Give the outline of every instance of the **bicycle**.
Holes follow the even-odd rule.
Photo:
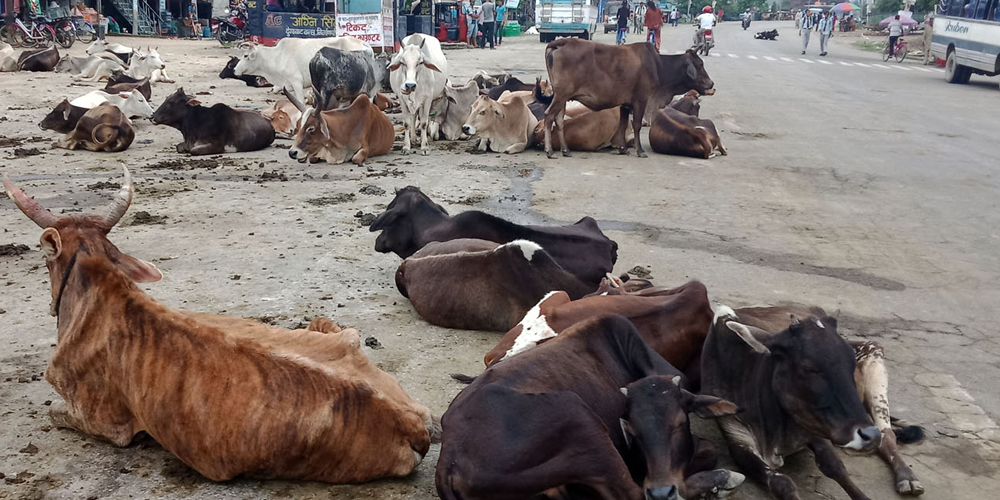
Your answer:
[[[899,37],[895,46],[893,56],[890,56],[889,51],[889,44],[887,43],[886,47],[883,51],[883,61],[887,62],[891,57],[895,57],[897,63],[901,63],[905,58],[908,52],[908,46],[906,41],[901,37]]]
[[[77,31],[76,27],[73,23],[71,18],[67,17],[62,17],[53,20],[51,23],[54,29],[56,37],[56,41],[63,47],[67,49],[71,47],[77,38]]]
[[[14,24],[8,24],[3,27],[3,31],[0,35],[1,38],[14,47],[33,47],[40,44],[44,47],[49,47],[56,39],[56,34],[54,29],[50,23],[43,18],[36,18],[40,23],[33,19],[30,28],[23,23],[19,18],[15,18]]]
[[[76,35],[76,39],[83,43],[90,44],[98,39],[97,31],[91,23],[82,17],[70,17],[74,27]]]

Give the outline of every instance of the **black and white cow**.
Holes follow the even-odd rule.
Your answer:
[[[366,94],[372,99],[379,90],[389,89],[389,72],[386,61],[378,59],[368,52],[343,50],[331,47],[324,47],[318,51],[309,63],[309,67],[314,95],[314,106],[320,110],[328,110],[349,106],[359,94]]]
[[[881,346],[872,342],[849,343],[838,334],[836,321],[818,307],[792,306],[747,308],[734,311],[724,306],[716,310],[716,319],[702,350],[702,392],[730,400],[744,410],[740,415],[718,420],[734,460],[750,478],[764,485],[780,500],[800,499],[793,480],[778,472],[786,456],[807,447],[812,450],[822,473],[838,482],[853,500],[869,499],[853,482],[833,446],[863,452],[876,451],[894,469],[897,492],[906,495],[921,495],[924,489],[896,451],[896,442],[910,442],[923,436],[920,427],[907,427],[897,435],[891,427],[887,398],[887,379]]]

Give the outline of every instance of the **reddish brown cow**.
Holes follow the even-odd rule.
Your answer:
[[[133,141],[135,136],[134,129],[131,122],[118,107],[110,103],[106,102],[87,111],[79,120],[73,129],[52,146],[72,150],[81,148],[93,151],[119,152],[127,149]]]
[[[710,158],[716,148],[723,156],[728,154],[721,142],[721,138],[712,120],[701,119],[697,116],[700,111],[700,105],[696,91],[690,91],[683,96],[657,112],[654,116],[649,134],[650,145],[655,153],[707,158]]]
[[[640,139],[642,120],[649,99],[657,95],[675,95],[693,89],[701,93],[712,93],[713,83],[704,68],[702,61],[692,49],[680,55],[661,55],[649,44],[642,43],[614,46],[570,38],[549,42],[544,54],[550,83],[554,92],[553,101],[545,113],[545,150],[549,157],[553,156],[550,135],[553,127],[558,128],[563,156],[569,156],[563,128],[566,103],[574,98],[594,111],[621,106],[619,129],[614,143],[620,145],[620,152],[626,155],[628,147],[624,140],[628,117],[631,112],[637,154],[641,157],[645,156]]]
[[[127,446],[138,432],[145,432],[194,470],[213,480],[224,481],[240,475],[335,482],[356,482],[411,473],[427,452],[436,427],[427,408],[411,400],[395,379],[375,366],[362,352],[357,330],[341,330],[324,318],[315,319],[308,329],[282,330],[244,319],[171,310],[146,295],[135,283],[157,282],[162,275],[153,265],[121,252],[106,236],[128,209],[134,192],[127,168],[125,181],[106,216],[56,216],[3,178],[7,193],[27,216],[44,229],[40,240],[48,268],[52,299],[51,313],[57,317],[57,345],[44,377],[66,401],[51,408],[54,425],[105,438],[118,446]]]
[[[386,154],[392,147],[395,135],[392,123],[365,94],[357,96],[348,108],[324,111],[310,110],[308,117],[297,133],[294,146],[289,150],[289,156],[301,162],[324,160],[333,164],[340,164],[348,161],[358,164],[363,163],[367,158]]]
[[[619,295],[593,295],[574,301],[563,291],[551,292],[526,314],[519,324],[509,331],[485,357],[484,362],[488,366],[528,350],[561,333],[571,326],[588,318],[608,314],[618,314],[627,318],[634,324],[645,341],[658,353],[674,366],[683,371],[697,358],[711,325],[713,314],[705,286],[696,280],[673,289],[659,289],[657,295],[649,296]]]

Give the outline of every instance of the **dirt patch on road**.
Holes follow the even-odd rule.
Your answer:
[[[224,166],[237,166],[238,164],[235,159],[218,156],[207,158],[188,158],[165,160],[148,165],[146,168],[152,170],[182,170],[205,169],[215,169]]]
[[[22,158],[45,154],[37,148],[14,148],[12,158]]]
[[[14,256],[21,255],[30,251],[30,249],[27,245],[19,244],[5,244],[0,246],[0,256]]]
[[[150,225],[158,225],[166,223],[167,216],[161,215],[153,215],[146,211],[137,211],[130,220],[126,221],[123,225],[127,226]]]
[[[332,195],[309,199],[305,201],[311,205],[320,206],[334,205],[356,200],[356,196],[352,193],[337,193]]]

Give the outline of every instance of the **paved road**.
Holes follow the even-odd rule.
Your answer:
[[[754,23],[753,30],[780,28],[778,42],[756,41],[735,22],[717,28],[718,45],[706,65],[720,92],[702,101],[702,115],[716,121],[730,155],[706,160],[651,155],[645,160],[602,152],[552,160],[533,150],[516,156],[468,155],[465,145],[436,144],[430,157],[383,156],[362,167],[292,164],[283,148],[230,156],[216,167],[153,164],[178,158],[171,148],[181,137],[176,131],[140,122],[135,145],[120,156],[53,151],[15,160],[4,147],[0,167],[55,210],[93,210],[111,193],[93,182],[118,179],[118,158],[133,166],[140,188],[132,210],[167,216],[166,224],[117,227],[110,237],[122,250],[157,263],[165,280],[142,287],[170,307],[267,319],[282,327],[322,314],[379,339],[384,348],[365,352],[438,414],[461,388],[446,378],[448,372],[476,373],[498,335],[433,328],[421,321],[391,285],[398,258],[372,252],[374,236],[360,228],[354,214],[383,211],[395,186],[419,185],[453,213],[475,207],[523,222],[571,222],[591,214],[621,247],[617,273],[645,265],[659,284],[670,285],[696,278],[707,284],[713,301],[737,306],[795,300],[837,311],[845,335],[880,340],[888,351],[893,414],[928,428],[928,440],[902,449],[932,499],[993,499],[1000,488],[1000,397],[994,387],[1000,375],[996,303],[1000,303],[997,156],[997,80],[974,77],[970,86],[947,85],[938,69],[886,63],[835,38],[828,57],[818,58],[818,37],[804,57],[790,23]],[[51,429],[42,404],[59,398],[44,381],[35,380],[51,356],[55,325],[47,314],[50,293],[40,253],[34,250],[22,257],[1,257],[0,334],[0,472],[17,480],[0,482],[0,498],[379,498],[432,499],[436,447],[410,479],[355,486],[244,480],[216,484],[203,480],[150,441],[123,450],[69,431]],[[188,92],[202,92],[204,101],[264,107],[264,92],[215,78],[229,54],[208,42],[162,41],[160,50]],[[2,74],[0,80],[0,110],[0,135],[23,137],[38,134],[33,125],[66,93],[88,91],[67,86],[67,75]],[[480,69],[505,69],[527,78],[545,74],[538,40],[519,36],[495,51],[449,50],[450,77],[460,82]],[[806,452],[786,462],[805,500],[848,498],[834,482],[822,477]],[[874,457],[849,457],[846,464],[863,489],[875,500],[895,498],[888,469]],[[0,200],[1,241],[36,245],[39,230]],[[308,200],[335,194],[353,194],[369,183],[389,191],[384,195],[360,194],[341,205],[314,206]],[[692,27],[664,28],[664,53],[684,50],[693,31]],[[768,499],[758,486],[745,485],[734,498]],[[698,433],[718,437],[711,423],[698,422]],[[156,87],[154,104],[174,88]],[[289,179],[282,183],[262,175],[273,171]]]

